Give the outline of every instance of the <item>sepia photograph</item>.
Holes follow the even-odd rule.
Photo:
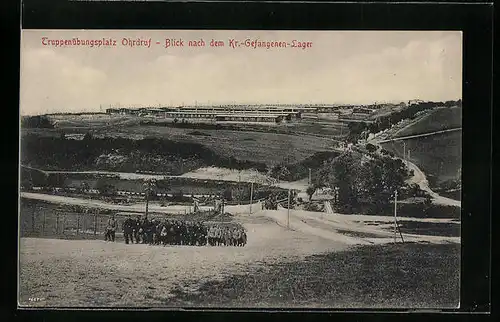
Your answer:
[[[317,308],[326,309],[395,308],[454,309],[460,307],[460,275],[462,168],[462,33],[458,31],[302,31],[204,30],[52,30],[21,29],[20,69],[18,307],[31,309],[72,308],[260,308]]]

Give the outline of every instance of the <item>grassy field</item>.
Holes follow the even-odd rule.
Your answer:
[[[453,107],[451,108],[441,108],[434,110],[428,115],[424,117],[417,122],[406,128],[398,132],[397,136],[399,137],[431,132],[448,129],[462,127],[462,107]]]
[[[461,167],[461,153],[462,135],[460,131],[443,133],[430,136],[404,140],[406,144],[406,151],[410,150],[410,161],[415,163],[426,175],[431,186],[434,187],[445,181],[455,179],[459,179],[459,170]],[[399,157],[403,157],[403,141],[396,141],[382,144],[383,148],[393,152]]]
[[[175,292],[176,298],[169,300],[169,305],[194,305],[232,307],[250,306],[265,307],[302,307],[365,308],[369,307],[386,308],[437,308],[442,307],[453,308],[458,306],[459,294],[460,245],[450,244],[436,245],[408,243],[404,244],[360,247],[352,250],[324,255],[309,256],[305,261],[272,265],[258,268],[244,275],[234,275],[221,281],[210,281],[201,286],[197,292],[187,292],[179,287]]]
[[[302,136],[261,132],[218,130],[198,130],[157,126],[131,126],[114,131],[106,131],[101,134],[108,136],[116,136],[133,138],[144,137],[149,137],[166,138],[178,142],[182,142],[199,143],[213,150],[224,157],[233,157],[240,160],[246,160],[271,164],[282,162],[286,157],[293,161],[299,161],[304,159],[316,152],[328,150],[332,145],[332,141],[328,139],[311,136]]]
[[[398,221],[399,227],[402,233],[416,234],[423,235],[440,236],[459,237],[461,236],[460,223],[439,223],[411,221]]]

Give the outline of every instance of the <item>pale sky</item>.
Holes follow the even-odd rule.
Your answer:
[[[396,102],[417,99],[438,101],[462,98],[462,32],[398,31],[220,31],[82,30],[23,30],[21,42],[20,110],[22,115],[61,112],[100,111],[100,107],[136,105],[150,106],[167,105],[215,104],[318,103],[366,104],[377,102]],[[282,41],[290,42],[294,39],[312,42],[312,48],[230,48],[227,41],[232,38],[239,40]],[[118,46],[111,48],[94,48],[78,46],[58,47],[42,45],[42,36],[51,39],[93,39],[114,38]],[[152,40],[150,48],[132,48],[121,45],[124,38]],[[166,38],[184,39],[184,48],[164,48]],[[206,47],[188,47],[187,40],[205,39]],[[211,38],[225,41],[225,47],[216,48],[208,46]]]

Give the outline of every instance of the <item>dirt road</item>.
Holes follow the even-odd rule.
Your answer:
[[[383,143],[397,141],[415,138],[422,137],[430,136],[438,134],[452,132],[456,131],[460,131],[462,130],[461,126],[460,128],[454,128],[450,129],[442,130],[426,133],[411,135],[408,136],[394,137],[390,139],[387,139],[379,141],[378,143]]]
[[[383,216],[344,215],[336,214],[319,214],[316,212],[293,210],[290,211],[290,219],[288,219],[288,213],[286,209],[281,208],[277,211],[264,211],[265,215],[270,217],[280,225],[285,226],[289,223],[290,228],[304,233],[319,236],[323,238],[351,245],[378,244],[390,243],[394,241],[393,226],[393,217]],[[410,242],[418,242],[441,243],[445,242],[460,243],[460,237],[433,236],[410,234],[402,234],[405,241]],[[415,221],[441,223],[449,223],[453,220],[447,219],[443,219],[411,218]],[[370,225],[364,223],[370,220]],[[397,239],[401,238],[398,232]],[[410,218],[403,218],[405,221]],[[349,232],[347,235],[343,232]]]
[[[53,195],[38,193],[21,192],[20,197],[30,199],[44,201],[52,203],[70,205],[74,205],[112,210],[116,211],[131,212],[145,212],[145,203],[138,203],[130,205],[123,205],[108,203],[100,200]],[[162,206],[159,204],[151,202],[148,207],[150,212],[154,212],[172,214],[181,214],[190,213],[194,210],[193,206],[185,205],[174,205]],[[234,214],[250,212],[250,205],[225,205],[225,211]],[[254,212],[262,208],[262,202],[256,202],[251,205],[251,207]],[[210,210],[214,207],[206,206],[199,206],[200,210]]]

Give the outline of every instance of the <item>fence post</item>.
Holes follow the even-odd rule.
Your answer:
[[[77,213],[77,229],[76,233],[77,235],[79,234],[80,222],[80,215],[81,214]]]
[[[94,236],[98,235],[97,234],[97,211],[94,215]]]
[[[58,230],[59,226],[59,212],[56,211],[56,235],[59,234],[59,228]]]

